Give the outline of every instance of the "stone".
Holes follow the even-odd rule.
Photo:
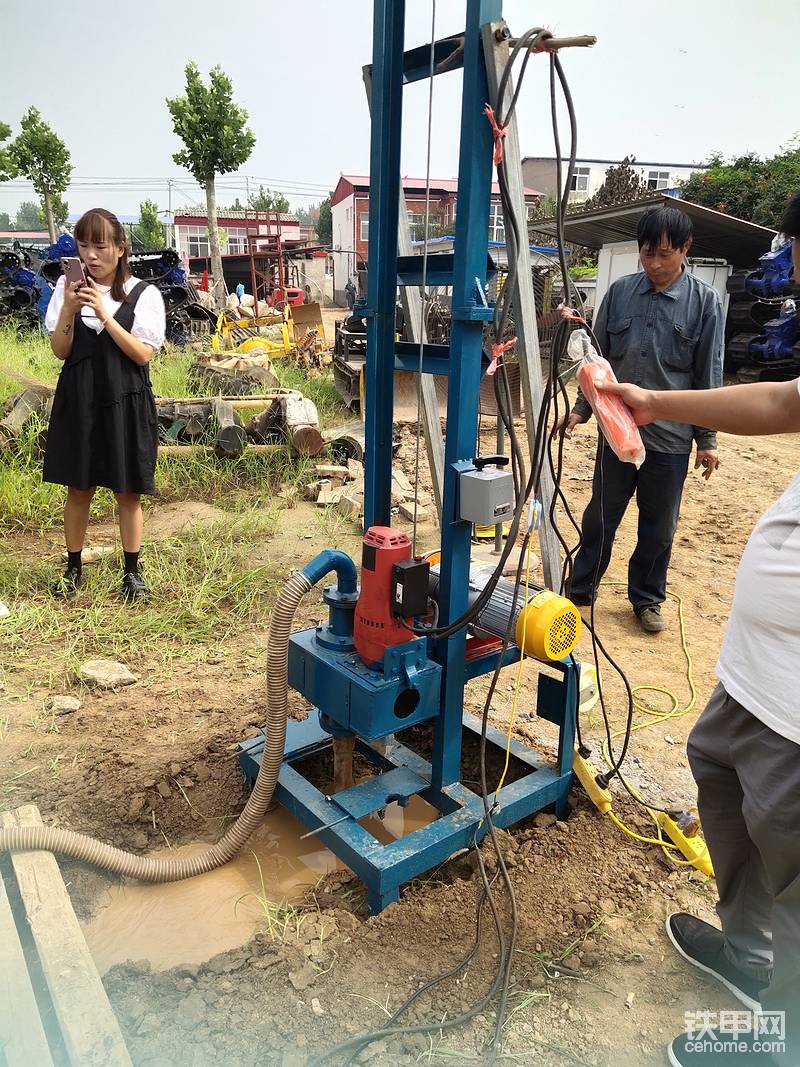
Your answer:
[[[148,837],[144,832],[138,831],[131,836],[131,845],[134,849],[143,850],[148,846]]]
[[[116,550],[114,546],[102,545],[86,546],[82,551],[81,558],[82,564],[90,564],[99,562],[102,559],[114,554]],[[67,559],[67,554],[65,551],[62,558]]]
[[[578,902],[573,907],[574,914],[578,916],[589,917],[593,911],[590,904],[584,902]]]
[[[409,522],[413,522],[415,514],[414,504],[412,500],[411,502],[401,502],[398,506],[399,514]],[[417,505],[416,512],[417,521],[422,522],[426,521],[429,513],[425,507]]]
[[[347,461],[347,468],[349,476],[351,480],[359,480],[364,478],[364,470],[363,463],[355,459],[349,458]]]
[[[144,794],[135,794],[130,801],[127,816],[127,822],[136,822],[139,818],[143,811],[146,803],[146,798]]]
[[[133,684],[140,680],[124,664],[114,661],[103,659],[85,661],[79,668],[78,673],[80,680],[87,684],[103,689],[112,689]]]
[[[334,504],[335,510],[344,517],[356,519],[363,512],[363,503],[348,493],[344,493],[340,497]]]
[[[313,1013],[317,1016],[321,1016],[325,1014],[325,1013],[318,998],[312,998],[311,1002],[311,1006]]]
[[[392,473],[393,481],[395,481],[401,490],[407,493],[412,493],[413,491],[412,485],[408,478],[402,470],[398,468],[394,468]]]
[[[349,479],[349,470],[347,466],[324,464],[315,464],[315,472],[319,478],[330,479],[340,479],[340,484]]]
[[[205,1017],[206,1011],[206,1003],[198,992],[192,992],[180,1001],[175,1012],[182,1023],[200,1023]]]
[[[162,780],[157,783],[156,790],[163,799],[169,799],[172,795],[172,791],[165,780]]]
[[[9,617],[11,613],[10,610],[4,603],[0,602],[0,619]]]
[[[315,980],[317,976],[317,972],[310,965],[306,964],[299,970],[289,972],[289,980],[296,991],[301,992],[308,988]]]
[[[540,812],[533,817],[533,824],[539,828],[548,828],[554,825],[558,821],[554,813]]]
[[[341,489],[329,488],[322,488],[318,494],[316,502],[318,506],[330,506],[338,503],[342,495]]]
[[[47,706],[49,711],[56,715],[62,715],[71,714],[78,711],[81,706],[81,701],[76,697],[68,695],[53,695],[49,701]]]

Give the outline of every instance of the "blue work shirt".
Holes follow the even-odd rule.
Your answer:
[[[717,388],[722,384],[724,319],[721,301],[715,290],[684,270],[680,277],[662,292],[657,292],[644,272],[619,279],[610,287],[595,316],[593,331],[618,380],[644,388],[664,391]],[[662,420],[639,428],[647,450],[675,454],[690,453],[695,440],[699,450],[716,448],[716,435],[713,431],[678,422]],[[580,391],[572,410],[586,420],[593,412]]]

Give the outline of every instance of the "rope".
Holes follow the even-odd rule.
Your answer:
[[[412,532],[412,557],[416,556],[419,497],[421,424],[422,410],[422,376],[424,345],[426,334],[426,315],[428,248],[430,217],[429,213],[433,98],[433,90],[435,67],[435,50],[436,0],[432,0],[431,39],[430,49],[426,160],[425,211],[423,261],[420,309],[419,347],[417,383],[417,418],[415,452],[415,465],[414,498]]]

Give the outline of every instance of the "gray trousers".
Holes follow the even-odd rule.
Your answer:
[[[698,805],[701,822],[714,866],[719,897],[718,910],[729,956],[741,969],[771,980],[761,997],[763,1011],[786,1011],[787,1054],[774,1057],[781,1067],[796,1067],[800,1062],[800,746],[767,727],[718,686],[690,734],[687,747],[690,766],[698,787]]]

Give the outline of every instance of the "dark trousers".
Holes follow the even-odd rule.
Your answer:
[[[800,746],[776,733],[751,714],[719,685],[689,735],[687,749],[690,766],[698,787],[698,810],[714,868],[719,898],[718,911],[729,957],[742,969],[763,980],[766,988],[760,995],[763,1012],[786,1012],[786,1051],[773,1057],[783,1067],[796,1067],[800,1060],[800,844],[797,837],[800,824]]]
[[[572,594],[582,597],[594,596],[611,558],[615,534],[634,492],[639,512],[637,545],[629,561],[628,576],[628,596],[636,612],[661,604],[666,599],[666,579],[679,513],[682,493],[688,470],[689,454],[675,454],[647,451],[643,465],[637,470],[633,464],[621,462],[600,437],[595,465],[592,496],[582,518],[582,545],[575,559],[571,588]]]

